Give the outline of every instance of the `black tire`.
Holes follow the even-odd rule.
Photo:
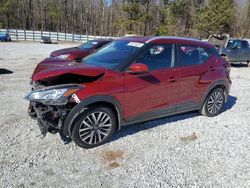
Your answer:
[[[93,148],[101,145],[105,143],[110,140],[116,129],[116,118],[114,113],[110,108],[102,106],[92,106],[82,113],[75,122],[75,124],[71,134],[72,138],[73,141],[79,146],[86,149]],[[103,114],[103,117],[100,117],[98,123],[94,123],[95,120],[98,120],[100,114]],[[94,113],[95,118],[94,120],[93,115]],[[107,119],[107,122],[103,122],[106,121]]]
[[[213,117],[219,115],[225,103],[225,92],[220,88],[216,88],[210,92],[205,101],[203,105],[201,111],[200,109],[201,114],[209,117]],[[213,100],[214,98],[214,102]]]

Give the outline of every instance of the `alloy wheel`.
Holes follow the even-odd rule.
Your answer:
[[[218,113],[221,109],[223,105],[224,100],[223,93],[219,91],[214,91],[216,92],[213,92],[211,96],[209,98],[207,104],[207,109],[209,113],[213,115]]]
[[[90,145],[97,144],[101,142],[108,136],[111,131],[112,127],[112,122],[111,118],[108,114],[104,112],[98,111],[99,112],[94,112],[86,116],[82,122],[79,128],[79,134],[80,138],[82,141],[83,142]]]

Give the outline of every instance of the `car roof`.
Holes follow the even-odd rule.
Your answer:
[[[148,36],[144,37],[140,36],[131,36],[127,37],[123,37],[118,40],[122,40],[132,42],[149,43],[159,44],[170,43],[178,43],[190,45],[198,45],[208,47],[214,47],[213,45],[207,42],[205,42],[201,40],[194,38],[183,37],[167,36]]]

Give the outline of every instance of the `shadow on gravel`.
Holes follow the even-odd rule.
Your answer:
[[[248,67],[248,64],[247,63],[235,64],[231,63],[231,67],[238,68],[244,68]]]
[[[0,74],[12,74],[13,72],[13,71],[6,69],[0,69]]]
[[[237,98],[233,96],[229,95],[228,98],[227,102],[224,106],[222,112],[222,113],[228,110],[229,110],[236,104]]]
[[[192,112],[190,112],[182,114],[171,116],[154,120],[148,121],[147,122],[134,124],[122,127],[122,129],[114,135],[112,140],[110,142],[117,140],[122,137],[126,137],[126,136],[135,134],[139,132],[159,126],[170,123],[172,123],[184,120],[195,117],[200,115],[200,113],[196,111]],[[228,98],[228,100],[223,109],[222,112],[223,113],[228,110],[229,110],[236,104],[237,98],[233,96],[229,95]]]
[[[162,118],[149,121],[143,123],[139,123],[126,126],[122,127],[122,129],[114,135],[112,140],[110,142],[117,140],[122,137],[126,137],[126,136],[135,134],[139,132],[159,126],[170,123],[172,123],[195,117],[199,115],[201,115],[197,112],[189,112],[183,114],[172,116]]]

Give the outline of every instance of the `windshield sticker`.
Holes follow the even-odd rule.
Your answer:
[[[143,43],[135,42],[130,42],[127,44],[127,46],[131,46],[141,48],[144,44]]]

